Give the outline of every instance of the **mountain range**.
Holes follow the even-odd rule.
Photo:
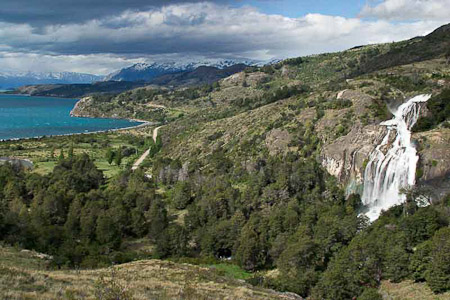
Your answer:
[[[210,66],[201,66],[191,70],[192,64],[184,66],[188,70],[174,72],[175,68],[164,68],[162,65],[147,67],[141,64],[122,70],[121,80],[105,80],[92,83],[78,84],[42,84],[21,86],[15,89],[14,93],[27,94],[35,96],[46,96],[75,98],[98,93],[118,93],[135,88],[147,85],[178,87],[197,86],[204,84],[210,84],[234,74],[242,71],[249,66],[243,63],[227,66],[223,63],[220,67]],[[126,71],[132,69],[137,72]],[[167,72],[163,74],[163,69]],[[156,72],[160,72],[158,76]]]
[[[83,73],[69,72],[0,72],[0,89],[11,89],[26,85],[45,84],[85,84],[103,80],[103,76],[96,75]]]
[[[200,67],[211,67],[219,69],[225,69],[238,64],[243,64],[249,66],[263,64],[260,61],[244,59],[220,59],[214,60],[211,59],[207,60],[203,60],[183,62],[175,61],[139,63],[133,65],[122,69],[107,75],[104,79],[104,81],[150,81],[155,78],[165,75],[193,71]]]

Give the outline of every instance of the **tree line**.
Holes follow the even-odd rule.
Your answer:
[[[445,198],[426,207],[419,206],[417,193],[409,193],[407,203],[392,208],[371,225],[361,213],[362,205],[358,194],[347,198],[333,177],[328,175],[313,156],[290,153],[285,156],[261,158],[245,164],[231,160],[223,149],[216,149],[202,161],[193,159],[188,164],[158,155],[154,159],[154,180],[146,177],[143,172],[125,170],[108,182],[86,153],[61,160],[50,175],[41,175],[27,172],[8,164],[0,166],[0,239],[7,243],[50,254],[56,267],[93,267],[128,261],[137,257],[132,252],[123,250],[121,244],[126,239],[147,238],[155,245],[153,257],[166,258],[210,258],[218,260],[226,259],[255,274],[248,282],[283,291],[291,291],[305,297],[310,296],[319,299],[378,299],[377,289],[383,279],[397,282],[407,279],[426,282],[435,293],[450,290],[450,197]],[[262,276],[260,272],[277,268],[279,277]],[[157,186],[168,190],[166,194],[156,193]],[[179,220],[175,211],[185,211],[184,218]]]

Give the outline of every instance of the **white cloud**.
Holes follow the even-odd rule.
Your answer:
[[[18,25],[7,23],[0,24],[0,49],[5,53],[0,58],[0,68],[21,68],[28,67],[37,70],[51,67],[73,71],[77,70],[101,74],[143,58],[196,56],[207,57],[247,57],[255,59],[269,59],[275,57],[289,57],[341,50],[357,45],[370,43],[391,42],[426,34],[444,23],[440,20],[429,20],[399,23],[393,23],[381,20],[365,20],[317,14],[311,14],[298,18],[264,14],[251,7],[234,8],[205,2],[173,5],[146,11],[126,11],[119,15],[77,24],[53,25],[38,29],[26,24]],[[8,51],[16,53],[7,59],[5,55]]]
[[[402,21],[409,20],[433,20],[450,21],[450,0],[385,0],[375,5],[366,5],[361,12],[361,16],[366,17],[374,17],[389,20],[398,20]]]
[[[118,56],[105,54],[95,55],[48,55],[36,53],[10,52],[0,50],[0,71],[13,71],[26,72],[30,71],[53,72],[62,72],[67,71],[103,75],[111,73],[113,71],[130,65],[142,61],[142,59],[120,57]]]

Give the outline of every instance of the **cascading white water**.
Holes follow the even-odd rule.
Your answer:
[[[416,149],[411,143],[411,134],[410,130],[415,124],[419,116],[422,105],[421,103],[428,101],[431,95],[419,95],[409,100],[401,105],[393,112],[394,118],[388,121],[383,122],[379,125],[387,126],[387,133],[383,140],[369,156],[369,161],[365,170],[364,181],[364,188],[362,202],[369,210],[366,214],[371,221],[377,220],[382,210],[386,210],[405,201],[405,196],[400,194],[400,190],[414,185],[415,181],[416,166],[419,158]]]

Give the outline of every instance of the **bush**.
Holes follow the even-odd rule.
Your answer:
[[[426,275],[426,279],[428,284],[433,292],[438,293],[442,293],[450,290],[450,228],[446,227],[448,228],[443,228],[437,232],[432,239],[431,252],[431,259],[429,269]]]
[[[356,299],[361,300],[382,300],[383,298],[378,292],[378,290],[374,288],[366,288],[362,294]]]
[[[428,110],[429,108],[429,116],[423,116],[419,119],[411,131],[416,132],[420,132],[430,130],[436,127],[443,122],[450,120],[450,89],[446,89],[439,94],[435,96],[428,100],[427,105]]]
[[[95,295],[96,299],[101,300],[132,300],[133,298],[127,287],[122,284],[119,280],[117,273],[113,268],[111,274],[111,278],[107,279],[103,276],[98,279],[95,285]]]

